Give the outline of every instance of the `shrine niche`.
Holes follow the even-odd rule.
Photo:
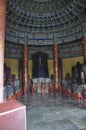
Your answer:
[[[12,82],[16,79],[15,74],[12,74],[11,72],[11,68],[9,67],[4,63],[4,84],[11,84],[11,82]]]
[[[40,52],[36,52],[38,53],[34,53],[32,56],[33,65],[32,70],[32,77],[35,78],[44,78],[49,77],[48,70],[48,66],[47,62],[48,58],[48,54]]]
[[[8,67],[4,62],[4,100],[7,100],[12,96],[16,94],[16,90],[17,90],[15,86],[15,82],[16,78],[15,74],[12,74],[11,69],[12,68]]]

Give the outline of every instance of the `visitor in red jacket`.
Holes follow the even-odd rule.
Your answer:
[[[36,90],[37,90],[36,86],[33,82],[32,87],[32,95],[35,95],[36,94]]]
[[[54,93],[54,87],[51,82],[50,84],[49,82],[49,88],[48,88],[50,96],[51,95]]]
[[[46,90],[46,86],[44,82],[42,82],[41,85],[41,94],[43,94],[44,95]]]

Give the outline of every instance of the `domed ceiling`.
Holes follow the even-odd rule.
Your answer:
[[[53,37],[55,37],[57,43],[57,40],[59,44],[63,42],[63,40],[66,42],[64,39],[65,36],[67,40],[68,38],[69,39],[73,40],[67,36],[72,35],[73,38],[73,35],[77,34],[77,38],[81,38],[82,32],[82,23],[86,22],[86,0],[7,0],[7,4],[6,27],[6,39],[11,41],[15,40],[14,41],[19,43],[23,43],[28,40],[28,44],[43,44],[43,43],[47,44],[52,44]],[[67,43],[69,41],[71,40],[68,40]],[[14,40],[13,38],[14,36]]]

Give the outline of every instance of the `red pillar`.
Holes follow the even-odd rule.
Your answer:
[[[29,86],[28,83],[29,85],[28,80],[28,45],[26,44],[24,44],[24,48],[23,61],[23,88],[25,96],[28,92],[29,87],[28,89]]]
[[[86,60],[86,35],[84,35],[83,38],[83,49],[84,61]]]
[[[4,44],[5,30],[5,25],[6,11],[6,0],[0,0],[0,103],[3,102],[3,90],[4,82],[3,78],[4,80],[3,76],[4,78],[4,72],[3,74],[4,70]]]
[[[58,74],[59,76],[58,71],[58,45],[56,44],[55,43],[53,49],[54,47],[54,85],[56,89],[58,88],[59,78]]]

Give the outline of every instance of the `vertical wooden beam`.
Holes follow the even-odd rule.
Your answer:
[[[59,78],[58,69],[58,45],[56,44],[55,43],[53,47],[54,49],[54,83],[55,89],[58,89]]]
[[[0,103],[3,102],[3,93],[4,87],[3,89],[4,83],[4,72],[3,74],[4,70],[4,46],[5,32],[5,25],[6,11],[6,0],[0,0]]]
[[[84,35],[83,38],[83,51],[84,61],[86,61],[86,35]]]
[[[23,86],[24,94],[26,95],[28,92],[29,86],[29,84],[28,81],[29,83],[28,78],[28,44],[24,44],[24,48],[23,59]]]

